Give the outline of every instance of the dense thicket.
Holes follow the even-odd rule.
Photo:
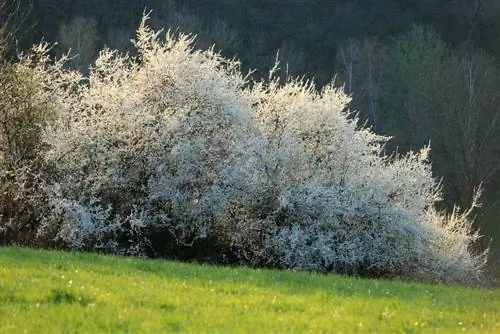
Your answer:
[[[358,126],[358,119],[347,112],[349,97],[331,83],[318,92],[311,81],[289,79],[280,83],[277,66],[272,69],[267,81],[256,81],[241,75],[240,63],[228,60],[212,50],[194,50],[190,37],[168,33],[163,41],[155,31],[146,26],[144,18],[137,33],[134,57],[109,49],[103,49],[85,76],[62,67],[69,59],[51,62],[46,45],[41,45],[12,66],[14,72],[2,71],[13,90],[0,99],[3,122],[17,125],[16,131],[1,133],[4,140],[2,171],[16,171],[15,176],[1,180],[9,198],[2,198],[2,207],[18,202],[30,210],[2,212],[1,234],[8,241],[26,241],[64,246],[74,249],[102,250],[114,253],[189,258],[286,268],[474,284],[480,282],[486,253],[475,255],[470,246],[479,237],[471,228],[470,212],[445,214],[434,206],[441,196],[440,189],[432,175],[428,149],[390,157],[382,152],[386,138]],[[19,114],[8,112],[17,106],[21,107],[23,123],[15,123]]]
[[[354,96],[348,108],[358,111],[360,120],[369,122],[376,133],[392,136],[385,148],[386,152],[396,151],[404,153],[432,142],[433,149],[431,155],[435,175],[443,177],[444,200],[440,205],[451,213],[454,203],[466,208],[471,205],[473,189],[482,184],[484,189],[483,206],[476,210],[476,227],[486,234],[479,247],[484,249],[493,236],[493,248],[500,248],[500,172],[498,144],[500,137],[498,81],[500,77],[499,62],[500,2],[493,0],[474,0],[432,1],[412,0],[354,1],[350,0],[328,1],[313,1],[200,0],[192,1],[130,0],[35,0],[31,1],[5,0],[9,8],[19,8],[8,24],[16,27],[11,35],[15,42],[10,54],[28,47],[42,38],[59,43],[52,53],[60,55],[70,49],[79,56],[70,60],[68,65],[88,76],[88,65],[97,58],[97,52],[105,45],[121,50],[135,52],[130,42],[144,7],[154,9],[150,23],[154,27],[167,27],[198,35],[195,46],[206,49],[213,44],[227,57],[238,56],[244,70],[256,68],[252,75],[257,79],[265,77],[273,65],[278,49],[281,66],[279,75],[285,79],[287,73],[314,78],[318,91],[336,75],[336,85]]]

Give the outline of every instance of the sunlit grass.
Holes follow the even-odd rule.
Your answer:
[[[229,333],[248,332],[259,333],[322,332],[437,333],[441,332],[500,333],[500,290],[477,289],[453,286],[416,284],[407,282],[372,280],[270,270],[254,270],[247,268],[225,268],[200,265],[75,253],[34,250],[14,247],[0,248],[0,333],[66,333],[111,332],[147,333],[183,332],[192,333],[212,332]]]

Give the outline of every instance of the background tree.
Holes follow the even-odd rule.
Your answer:
[[[380,105],[382,81],[385,74],[384,70],[387,62],[387,48],[376,40],[366,39],[362,41],[356,40],[352,40],[345,46],[340,46],[337,56],[337,60],[341,65],[341,69],[336,78],[339,83],[345,82],[344,89],[347,93],[352,95],[351,110],[358,113],[363,122],[368,121],[368,123],[377,133],[381,132],[381,124]]]
[[[419,26],[414,26],[407,34],[397,37],[389,47],[389,51],[382,91],[385,93],[381,98],[381,131],[394,137],[392,145],[402,152],[413,150],[426,144],[429,139],[425,125],[425,116],[419,112],[423,109],[418,106],[423,98],[419,83],[427,73],[434,70],[441,62],[447,51],[447,47],[435,30],[429,27]]]
[[[21,50],[19,46],[22,45],[25,40],[25,34],[29,33],[33,27],[30,23],[29,19],[31,18],[32,8],[32,1],[10,0],[0,0],[0,27],[1,41],[0,50],[2,53],[0,57],[14,57],[16,52],[20,52]]]
[[[500,142],[500,99],[495,88],[500,85],[500,71],[491,56],[481,52],[471,53],[450,55],[433,71],[427,73],[427,78],[420,83],[421,89],[424,93],[421,98],[422,103],[420,107],[427,121],[426,128],[431,131],[428,135],[432,140],[436,174],[443,176],[443,183],[446,194],[446,203],[454,201],[464,206],[470,203],[472,190],[482,184],[485,189],[483,212],[490,212],[487,217],[479,210],[478,225],[485,231],[493,232],[499,221],[492,214],[498,210],[494,200],[498,195],[498,173],[500,169],[498,157],[498,146]]]
[[[83,73],[88,73],[88,68],[96,56],[99,36],[97,30],[97,23],[95,19],[91,18],[75,17],[67,24],[61,25],[59,29],[58,40],[60,50],[64,53],[69,51],[72,57],[68,65],[77,70]]]

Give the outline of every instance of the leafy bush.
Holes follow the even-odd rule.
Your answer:
[[[345,111],[349,98],[331,84],[318,93],[311,82],[291,80],[281,87],[271,72],[270,82],[249,82],[241,75],[238,63],[223,58],[212,50],[195,51],[190,36],[167,34],[164,42],[159,41],[159,33],[146,27],[146,16],[136,34],[137,59],[106,49],[101,52],[85,84],[78,84],[79,75],[61,69],[61,62],[50,66],[46,58],[33,66],[44,75],[42,81],[56,115],[45,129],[42,142],[48,147],[43,153],[42,192],[49,203],[37,236],[42,239],[55,239],[72,248],[101,249],[113,252],[189,258],[205,256],[217,261],[230,260],[252,265],[344,273],[472,283],[479,282],[485,254],[473,255],[468,247],[477,237],[470,229],[470,212],[460,214],[459,210],[448,216],[435,210],[434,205],[440,198],[440,190],[432,175],[427,159],[428,149],[402,157],[388,157],[381,154],[386,138],[376,135],[368,128],[359,128],[355,117]]]

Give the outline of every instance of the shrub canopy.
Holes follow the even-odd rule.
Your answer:
[[[441,195],[427,159],[429,148],[403,156],[385,156],[382,152],[387,138],[376,135],[369,128],[359,127],[357,118],[346,109],[350,99],[332,84],[317,92],[313,83],[291,78],[282,86],[272,72],[268,82],[250,82],[242,75],[237,61],[225,59],[212,50],[193,50],[191,36],[167,33],[163,39],[146,25],[147,15],[138,29],[135,43],[137,58],[107,49],[102,50],[87,79],[77,73],[63,69],[63,61],[53,63],[40,51],[20,63],[41,74],[40,80],[52,117],[44,124],[38,157],[43,161],[36,189],[47,201],[43,217],[37,228],[37,239],[54,241],[72,248],[105,250],[116,253],[232,261],[244,264],[319,271],[472,283],[478,283],[486,254],[474,255],[469,248],[478,235],[471,231],[470,212],[447,215],[434,209]]]

